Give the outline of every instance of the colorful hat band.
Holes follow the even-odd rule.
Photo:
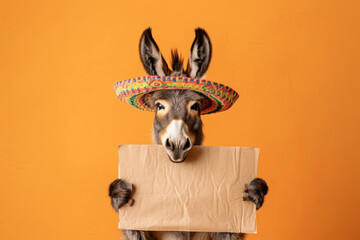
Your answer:
[[[236,91],[225,85],[206,80],[194,79],[185,77],[155,76],[145,76],[117,82],[115,83],[113,88],[120,100],[142,110],[153,111],[155,110],[151,108],[150,98],[151,92],[159,90],[180,89],[186,89],[195,91],[201,93],[207,97],[202,103],[201,114],[207,114],[224,111],[230,108],[235,102],[239,96]]]

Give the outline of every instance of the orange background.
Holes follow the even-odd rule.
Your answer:
[[[203,116],[206,137],[205,145],[229,145],[261,147],[258,175],[267,180],[270,190],[264,206],[258,213],[258,235],[250,235],[248,239],[359,239],[359,174],[360,72],[359,1],[296,1],[276,0],[208,2],[178,1],[88,1],[4,1],[0,2],[0,77],[1,81],[0,154],[0,239],[120,239],[121,233],[117,228],[117,215],[111,208],[107,194],[108,184],[117,177],[117,144],[151,144],[152,113],[140,111],[118,101],[111,87],[117,81],[145,75],[138,54],[138,41],[143,30],[149,26],[166,59],[169,59],[170,49],[177,46],[187,59],[194,36],[194,28],[200,26],[207,30],[212,40],[214,52],[207,79],[227,84],[238,91],[240,98],[233,108],[223,113]]]

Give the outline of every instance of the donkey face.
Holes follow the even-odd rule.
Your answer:
[[[153,128],[153,137],[155,142],[164,146],[169,157],[172,162],[180,162],[184,161],[189,151],[193,145],[200,145],[203,139],[202,124],[200,112],[202,102],[205,96],[190,90],[160,90],[152,93],[151,98],[152,107],[156,110]],[[168,76],[181,76],[195,78],[203,78],[208,68],[211,58],[211,43],[207,34],[204,30],[199,28],[195,30],[196,36],[194,41],[191,47],[189,59],[186,70],[183,67],[183,59],[180,58],[177,50],[172,50],[171,54],[172,58],[171,64],[172,69],[169,68],[152,36],[150,27],[143,32],[140,41],[140,57],[146,71],[149,75]]]
[[[160,90],[162,91],[157,91],[152,94],[151,99],[152,106],[156,109],[155,117],[153,125],[153,136],[156,143],[163,145],[171,161],[176,162],[180,162],[184,161],[189,151],[193,145],[200,145],[203,139],[202,124],[200,113],[201,103],[203,96],[193,91],[187,90]]]

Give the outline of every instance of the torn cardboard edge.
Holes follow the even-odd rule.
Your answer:
[[[154,231],[218,232],[256,233],[256,208],[254,203],[243,200],[245,185],[250,183],[256,177],[259,148],[239,147],[193,146],[186,160],[181,163],[172,163],[168,158],[162,145],[120,145],[118,150],[119,158],[119,177],[133,186],[132,205],[128,204],[119,209],[119,219],[118,228],[123,229]]]

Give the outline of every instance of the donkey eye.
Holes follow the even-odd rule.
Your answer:
[[[193,104],[190,108],[191,110],[198,111],[200,110],[200,107],[199,102],[198,104],[197,102]]]
[[[160,103],[157,103],[156,106],[158,111],[166,108]]]

